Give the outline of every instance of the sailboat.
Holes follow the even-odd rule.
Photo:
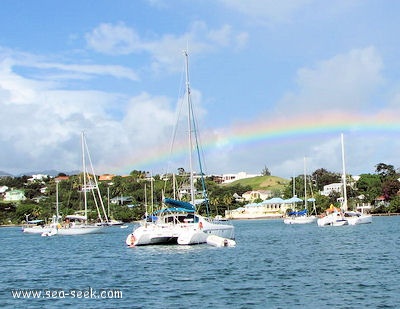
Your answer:
[[[203,176],[197,133],[197,129],[194,119],[194,113],[190,95],[188,67],[188,52],[184,51],[185,60],[186,82],[186,100],[188,112],[187,116],[189,149],[190,187],[187,192],[190,192],[190,201],[184,201],[173,198],[164,198],[164,208],[151,214],[151,222],[147,219],[142,222],[141,226],[135,229],[126,237],[126,245],[132,246],[173,243],[181,245],[188,245],[206,243],[208,236],[213,235],[229,246],[233,245],[234,241],[234,227],[229,224],[224,224],[215,222],[208,217],[203,216],[198,213],[198,204],[195,198],[195,193],[193,163],[193,149],[196,151],[198,160],[202,184],[203,194],[202,201],[208,205],[208,199]],[[218,243],[214,239],[213,243]]]
[[[346,179],[344,157],[344,149],[343,134],[341,135],[342,145],[342,149],[343,171],[343,200],[344,208],[343,206],[344,216],[347,221],[349,225],[355,225],[372,223],[372,215],[357,211],[349,211],[347,205]]]
[[[308,214],[307,193],[307,186],[306,165],[306,158],[304,158],[304,209],[300,211],[293,211],[289,213],[289,217],[285,218],[284,221],[285,224],[306,224],[315,222],[318,218],[314,215],[310,215]],[[296,202],[296,197],[294,193],[293,196],[292,200]],[[293,180],[294,182],[294,177]]]
[[[344,150],[344,141],[343,134],[341,134],[341,139],[342,161],[342,186],[341,209],[338,208],[331,204],[329,208],[325,210],[325,215],[317,220],[317,226],[339,226],[348,225],[349,221],[345,218],[344,214],[347,210],[347,189],[345,165]]]
[[[51,235],[42,234],[45,236],[50,236],[54,234],[61,235],[79,235],[97,233],[102,231],[102,224],[88,224],[88,193],[90,192],[94,199],[99,218],[99,220],[103,223],[102,212],[107,223],[108,219],[101,196],[91,160],[86,141],[84,132],[81,133],[83,177],[83,182],[82,189],[84,205],[84,215],[79,214],[67,215],[63,224],[58,223],[59,214],[58,211],[58,191],[57,193],[56,212],[57,224],[55,228],[51,231]],[[87,154],[91,169],[91,176],[87,168],[87,160],[85,154]]]

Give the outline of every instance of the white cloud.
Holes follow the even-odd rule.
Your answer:
[[[195,21],[190,24],[188,31],[180,34],[164,34],[158,37],[145,38],[139,36],[135,30],[122,23],[112,24],[101,24],[85,35],[89,47],[98,52],[108,54],[116,55],[145,52],[152,57],[152,69],[157,72],[162,71],[180,71],[182,61],[179,56],[184,49],[188,49],[190,54],[205,53],[209,53],[221,48],[242,48],[247,44],[248,34],[245,32],[235,32],[230,25],[224,25],[219,28],[214,29],[210,29],[204,21]]]
[[[122,55],[143,50],[144,47],[137,33],[133,29],[128,27],[123,23],[113,24],[107,23],[103,23],[93,29],[91,33],[87,33],[85,36],[88,46],[93,49],[99,52],[107,54],[113,54]]]
[[[362,49],[355,49],[343,54],[336,55],[330,59],[318,62],[313,68],[303,68],[298,71],[296,79],[298,88],[296,93],[287,93],[278,106],[279,112],[283,113],[288,112],[302,113],[307,106],[307,113],[312,112],[316,113],[325,110],[358,109],[369,104],[371,96],[382,84],[384,80],[381,74],[383,64],[380,56],[374,47],[369,47]]]

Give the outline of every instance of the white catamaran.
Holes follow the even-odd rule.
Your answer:
[[[228,246],[234,246],[234,227],[226,223],[218,223],[210,218],[199,214],[197,200],[195,200],[194,176],[193,167],[193,149],[197,154],[203,190],[202,202],[206,204],[207,212],[208,210],[208,199],[202,170],[196,124],[194,118],[194,112],[190,96],[189,78],[188,69],[188,54],[185,50],[186,92],[185,96],[187,105],[188,113],[187,117],[189,140],[189,148],[190,188],[188,188],[188,194],[190,190],[190,202],[183,201],[172,198],[164,198],[164,208],[151,215],[152,221],[147,218],[142,222],[140,227],[134,229],[132,233],[127,236],[126,240],[126,244],[130,246],[159,244],[174,243],[182,245],[186,245],[206,243],[208,236],[214,235],[210,244],[214,245],[225,244]]]

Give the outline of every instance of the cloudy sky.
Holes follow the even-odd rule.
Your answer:
[[[16,174],[51,169],[67,172],[81,167],[80,133],[85,132],[92,162],[97,173],[127,174],[133,170],[144,170],[155,174],[179,167],[188,168],[182,146],[171,148],[172,133],[176,123],[184,85],[184,49],[189,51],[190,82],[205,160],[205,173],[212,174],[245,172],[260,173],[265,166],[276,176],[289,177],[303,173],[303,159],[307,157],[307,170],[311,172],[319,168],[340,173],[342,165],[341,158],[340,133],[344,134],[347,172],[354,175],[374,172],[376,163],[385,163],[400,167],[400,46],[398,37],[400,2],[387,0],[346,0],[328,1],[306,0],[191,0],[140,0],[54,1],[50,0],[26,1],[2,0],[0,14],[0,89],[1,131],[0,171]]]

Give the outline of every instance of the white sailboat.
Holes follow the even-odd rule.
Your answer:
[[[63,235],[81,235],[102,232],[102,224],[92,224],[88,223],[88,210],[87,206],[88,202],[88,193],[90,192],[94,199],[100,221],[103,222],[103,214],[107,223],[108,219],[101,196],[91,160],[84,133],[83,131],[81,135],[82,153],[83,181],[82,189],[84,205],[84,215],[75,214],[66,216],[63,224],[59,224],[58,195],[58,191],[57,189],[56,213],[57,223],[52,226],[50,233],[43,233],[42,236]],[[87,154],[91,169],[91,176],[87,168],[87,162],[85,154]],[[58,181],[56,187],[58,190]]]
[[[67,215],[65,218],[65,223],[57,232],[58,235],[79,235],[97,233],[102,230],[102,225],[88,224],[88,210],[87,206],[88,202],[88,192],[91,192],[94,199],[100,222],[103,222],[102,212],[107,222],[108,219],[101,196],[91,160],[86,141],[84,131],[81,135],[82,155],[83,181],[82,189],[84,204],[84,215]],[[90,164],[91,170],[91,177],[87,167],[86,157],[85,154],[87,154],[87,158]]]
[[[150,222],[146,220],[138,228],[134,229],[132,233],[127,236],[126,244],[130,246],[175,243],[181,245],[186,245],[206,243],[209,235],[215,235],[228,240],[226,243],[232,244],[234,237],[234,227],[229,224],[216,223],[211,219],[198,214],[196,204],[195,197],[194,178],[192,153],[194,148],[199,155],[199,148],[197,136],[191,136],[197,133],[194,119],[194,113],[192,103],[190,97],[190,93],[188,67],[188,54],[185,50],[186,86],[186,100],[188,112],[189,152],[190,184],[190,202],[186,202],[169,198],[164,199],[165,208],[151,215],[154,221]],[[205,188],[205,185],[203,181],[203,201],[208,204],[208,199]],[[198,156],[199,168],[202,176],[203,176],[200,157]]]
[[[289,216],[284,219],[284,223],[287,224],[307,224],[315,222],[318,218],[314,215],[309,215],[308,212],[308,206],[307,201],[308,203],[307,192],[307,187],[306,158],[304,158],[304,209],[300,211],[292,211],[289,215]],[[293,192],[293,199],[295,198],[295,194]],[[294,182],[294,177],[293,180]]]
[[[336,208],[332,205],[325,211],[325,215],[317,220],[318,226],[339,226],[348,225],[349,221],[345,218],[344,214],[347,210],[347,189],[345,164],[344,147],[344,141],[343,134],[341,134],[342,166],[342,186],[341,209]]]

